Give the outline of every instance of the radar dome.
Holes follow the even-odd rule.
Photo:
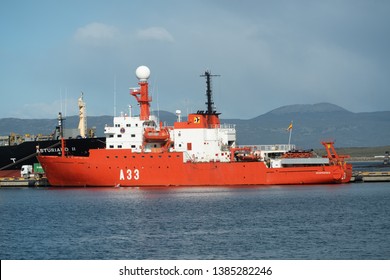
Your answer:
[[[136,70],[135,75],[136,73],[136,76],[139,80],[144,82],[147,81],[150,76],[150,69],[146,66],[139,66]]]

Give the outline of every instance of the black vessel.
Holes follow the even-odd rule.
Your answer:
[[[20,170],[23,165],[34,165],[34,163],[38,163],[36,156],[38,151],[44,155],[61,155],[61,140],[43,140],[41,141],[27,141],[17,145],[9,146],[0,146],[0,177],[20,177]],[[105,148],[105,137],[99,137],[95,138],[83,138],[67,139],[65,143],[66,143],[65,153],[80,156],[87,156],[89,153],[89,149]]]
[[[20,171],[23,165],[33,165],[38,163],[37,154],[48,155],[61,155],[62,151],[61,146],[61,138],[66,139],[64,153],[69,155],[80,156],[88,156],[90,149],[106,148],[106,137],[95,137],[93,129],[88,130],[86,122],[85,105],[83,98],[83,94],[79,99],[79,116],[80,120],[78,128],[65,130],[63,124],[64,120],[59,112],[58,120],[58,124],[52,134],[47,136],[23,136],[12,134],[8,136],[0,136],[0,178],[11,177],[20,177]]]

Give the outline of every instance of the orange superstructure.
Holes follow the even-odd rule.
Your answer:
[[[333,142],[322,142],[327,152],[327,157],[318,157],[307,151],[296,151],[294,145],[262,145],[241,147],[236,145],[236,131],[234,125],[222,124],[213,106],[211,91],[211,75],[207,70],[203,76],[207,79],[207,110],[189,114],[186,120],[181,121],[180,114],[173,126],[163,126],[155,116],[150,115],[150,98],[148,92],[148,79],[151,71],[146,67],[141,65],[136,72],[140,88],[132,89],[131,93],[140,104],[140,116],[135,117],[124,115],[114,118],[114,126],[105,128],[106,140],[106,148],[90,150],[89,156],[37,156],[45,172],[50,184],[54,186],[135,186],[139,187],[156,186],[237,186],[258,185],[342,183],[349,182],[352,175],[352,166],[344,161],[344,157],[338,155],[334,148]]]

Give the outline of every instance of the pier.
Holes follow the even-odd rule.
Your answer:
[[[48,179],[44,177],[42,178],[27,178],[29,179],[21,178],[10,177],[8,178],[0,178],[0,187],[34,187],[49,186],[49,184],[47,180]]]
[[[384,157],[382,155],[383,160],[378,160],[378,156],[370,160],[356,161],[356,159],[353,163],[353,172],[351,182],[390,182],[390,166],[388,160],[388,152],[386,152]]]
[[[390,171],[355,171],[357,172],[353,172],[353,175],[351,179],[351,182],[390,182]]]

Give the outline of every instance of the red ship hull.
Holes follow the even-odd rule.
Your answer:
[[[134,153],[130,150],[101,149],[99,150],[91,150],[89,157],[66,157],[38,156],[39,160],[46,172],[46,176],[52,186],[74,187],[85,186],[98,186],[111,187],[115,186],[130,187],[165,186],[237,186],[260,185],[305,184],[325,184],[349,182],[352,175],[352,166],[348,164],[321,166],[310,166],[275,168],[269,168],[262,162],[183,162],[183,153],[178,152],[152,153]]]
[[[296,152],[291,145],[262,145],[250,147],[241,147],[236,145],[236,131],[233,125],[221,125],[218,114],[213,107],[211,85],[211,73],[207,70],[202,77],[206,77],[207,110],[189,114],[187,120],[181,121],[180,110],[176,111],[179,120],[171,127],[158,125],[158,119],[150,114],[150,106],[151,98],[148,93],[148,79],[151,71],[145,66],[139,66],[136,71],[139,87],[131,89],[131,95],[135,97],[140,107],[140,115],[135,117],[123,115],[115,118],[113,126],[105,126],[106,142],[106,149],[92,149],[88,156],[66,156],[63,151],[62,156],[37,156],[51,185],[77,187],[83,186],[126,187],[173,186],[237,186],[260,185],[345,183],[350,181],[352,174],[352,166],[344,161],[344,157],[337,155],[332,142],[322,142],[327,152],[327,158],[320,158],[311,152]],[[62,147],[66,141],[62,138]],[[289,130],[293,129],[291,123]]]

